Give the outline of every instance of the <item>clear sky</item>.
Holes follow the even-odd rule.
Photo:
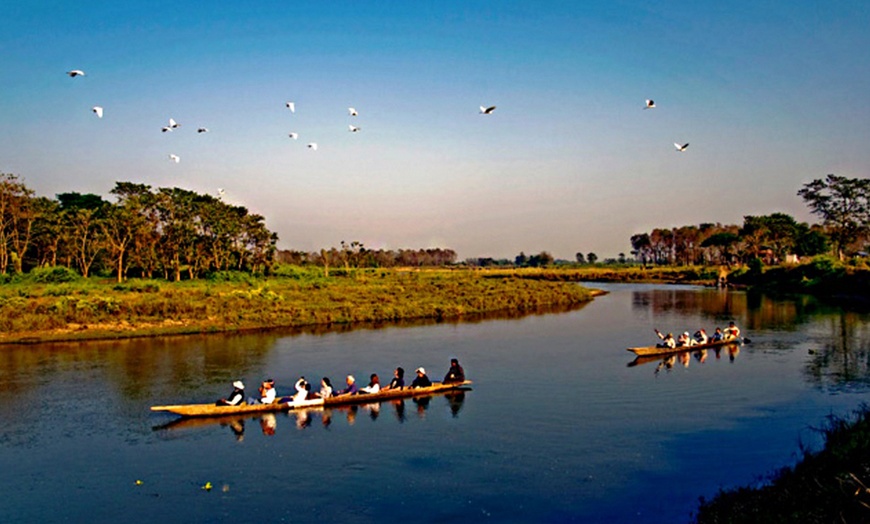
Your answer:
[[[0,172],[17,174],[40,196],[72,191],[107,195],[118,180],[215,194],[224,187],[225,200],[264,215],[281,248],[313,250],[355,240],[375,249],[450,247],[463,257],[510,257],[547,251],[561,259],[592,251],[602,258],[630,252],[629,236],[655,228],[714,222],[742,224],[744,215],[786,212],[803,221],[816,222],[796,193],[805,182],[830,174],[867,178],[870,157],[870,5],[865,1],[512,1],[276,1],[236,2],[132,1],[81,2],[20,0],[0,3]],[[160,132],[171,116],[182,126],[169,134]],[[492,115],[479,115],[480,105],[498,107]],[[72,68],[86,71],[84,78],[64,75]],[[673,142],[690,143],[686,152],[676,152]],[[656,109],[642,110],[646,98],[655,99]],[[101,120],[90,111],[97,105],[105,109]],[[295,114],[284,106],[295,101]]]

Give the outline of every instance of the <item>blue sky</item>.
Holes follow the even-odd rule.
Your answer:
[[[744,215],[786,212],[803,221],[815,221],[796,193],[805,182],[831,174],[867,178],[870,155],[870,14],[866,2],[533,2],[498,1],[384,2],[37,2],[24,0],[0,5],[0,172],[17,174],[41,196],[73,191],[107,195],[117,180],[180,187],[213,194],[225,187],[225,200],[265,215],[282,248],[312,250],[357,240],[372,248],[450,247],[462,257],[504,257],[548,251],[560,259],[594,251],[602,258],[630,252],[629,236],[652,229],[705,222],[742,223]],[[159,131],[171,116],[183,126],[170,134]],[[480,105],[497,105],[493,115],[478,115]],[[65,71],[82,68],[87,76],[69,79]],[[676,153],[673,142],[690,142],[687,152]],[[104,119],[90,113],[94,105],[105,107]],[[655,99],[656,109],[642,110],[645,98]],[[292,100],[298,109],[292,114],[283,105]],[[304,146],[317,141],[317,152]]]

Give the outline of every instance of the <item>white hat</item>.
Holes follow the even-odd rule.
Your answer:
[[[682,335],[687,336],[689,336],[689,332],[687,331]]]
[[[353,375],[348,375],[347,377],[347,381],[351,382],[355,382],[355,379]]]
[[[239,389],[244,389],[244,384],[240,381],[236,381],[234,382],[233,383],[233,387]]]
[[[418,367],[415,372],[421,373],[425,375],[426,373],[425,369],[422,367]]]

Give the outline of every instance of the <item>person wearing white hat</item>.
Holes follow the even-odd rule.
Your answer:
[[[415,371],[416,375],[417,375],[409,387],[413,388],[430,387],[432,384],[431,380],[428,377],[424,368],[419,366]]]
[[[219,399],[216,403],[216,405],[220,405],[231,406],[240,405],[244,400],[244,385],[242,382],[237,380],[238,381],[233,382],[233,390],[229,396],[225,399]]]
[[[347,387],[339,392],[335,393],[335,396],[349,395],[353,395],[359,393],[359,388],[356,383],[354,375],[347,375],[346,379],[346,383]]]

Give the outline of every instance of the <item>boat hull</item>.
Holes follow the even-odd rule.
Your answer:
[[[423,396],[457,390],[468,390],[472,382],[465,381],[460,383],[435,383],[430,387],[393,389],[371,394],[360,394],[337,396],[324,399],[316,399],[297,402],[277,402],[270,404],[246,404],[235,406],[226,406],[210,404],[197,404],[152,406],[150,411],[169,412],[184,417],[217,417],[240,414],[253,414],[265,412],[287,411],[306,408],[329,407],[358,404],[365,404],[393,399]]]
[[[700,344],[692,346],[680,346],[673,348],[652,346],[627,348],[627,350],[634,353],[639,356],[650,356],[663,355],[688,351],[692,351],[718,347],[729,345],[740,344],[740,340],[732,339],[713,342],[709,342],[706,344]]]

